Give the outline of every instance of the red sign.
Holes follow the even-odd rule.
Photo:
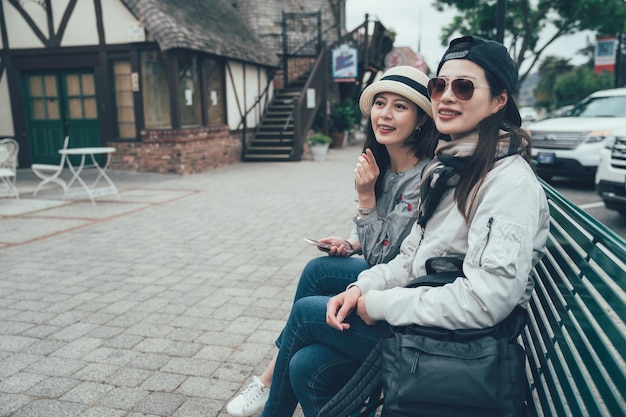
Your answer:
[[[614,72],[615,67],[617,40],[615,37],[597,37],[597,40],[595,54],[595,62],[594,73],[597,74],[603,71],[608,71],[612,73]]]

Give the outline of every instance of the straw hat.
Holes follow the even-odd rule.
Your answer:
[[[397,66],[391,68],[383,74],[382,78],[369,86],[363,91],[359,101],[360,109],[365,116],[369,118],[374,99],[377,94],[385,92],[398,94],[413,102],[432,118],[432,110],[429,96],[427,92],[428,76],[416,68],[409,66]]]

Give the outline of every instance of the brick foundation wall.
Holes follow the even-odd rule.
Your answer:
[[[116,152],[113,153],[110,168],[116,170],[184,175],[207,171],[222,166],[241,161],[241,154],[242,150],[240,133],[232,134],[226,125],[213,127],[187,128],[172,130],[146,130],[141,132],[142,142],[116,142],[107,144],[116,148]]]

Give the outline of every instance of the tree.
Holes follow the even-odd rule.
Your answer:
[[[626,19],[626,6],[623,0],[506,0],[505,43],[519,67],[524,69],[519,78],[520,85],[540,60],[547,47],[560,37],[584,30],[594,30],[602,34],[616,34],[624,32]],[[466,34],[475,34],[490,39],[496,39],[496,21],[498,0],[438,0],[433,5],[439,10],[452,7],[457,9],[459,13],[448,26],[443,28],[442,37],[442,46],[447,45],[447,41],[455,36]],[[545,38],[544,29],[555,32]]]
[[[598,90],[612,88],[614,84],[614,75],[608,72],[594,73],[594,62],[595,46],[589,42],[585,47],[581,48],[581,54],[587,57],[587,62],[576,67],[570,64],[569,59],[549,55],[544,58],[538,68],[539,82],[534,90],[535,102],[535,107],[543,108],[547,111],[551,111],[563,106],[577,103],[591,93]]]
[[[579,66],[572,70],[558,76],[555,82],[554,89],[554,108],[558,108],[570,104],[574,104],[595,91],[605,89],[613,88],[613,75],[605,71],[598,74],[594,74],[594,70],[585,66]]]
[[[549,111],[557,108],[555,101],[555,93],[554,86],[559,75],[570,71],[573,69],[573,65],[571,65],[567,59],[554,56],[547,56],[540,65],[538,70],[539,76],[539,81],[534,91],[535,101],[535,107],[543,108]]]

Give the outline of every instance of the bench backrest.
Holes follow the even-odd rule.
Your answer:
[[[537,416],[626,416],[626,242],[581,210],[544,182],[544,188],[548,197],[551,211],[551,227],[546,256],[536,266],[532,274],[536,282],[534,294],[529,306],[530,321],[522,337],[529,361],[528,378],[531,413]]]

